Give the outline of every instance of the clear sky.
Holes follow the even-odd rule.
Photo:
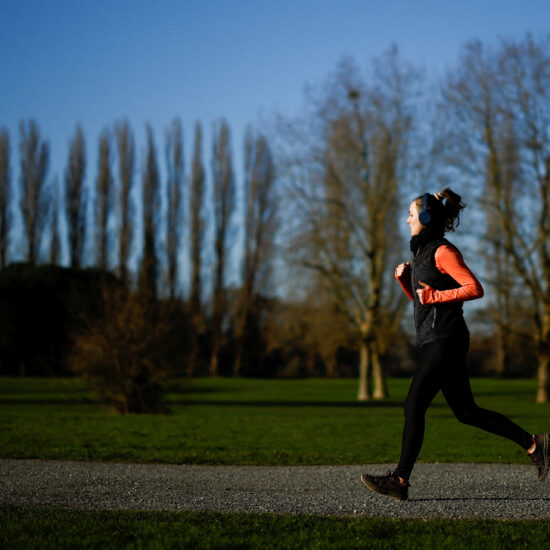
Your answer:
[[[123,117],[129,118],[142,153],[146,121],[153,125],[158,150],[164,145],[164,131],[174,116],[180,116],[184,125],[186,158],[191,154],[193,123],[201,120],[207,132],[217,118],[224,116],[232,127],[237,176],[240,169],[243,132],[248,123],[257,125],[262,116],[274,113],[292,114],[300,109],[305,84],[322,81],[344,54],[353,56],[361,66],[396,42],[404,59],[426,68],[429,74],[441,73],[455,62],[462,43],[475,38],[490,42],[502,37],[520,37],[529,30],[537,37],[550,31],[550,0],[543,0],[218,0],[0,0],[0,124],[9,129],[15,154],[17,146],[19,121],[35,117],[52,148],[50,175],[64,176],[69,141],[77,122],[82,123],[87,141],[88,157],[87,183],[95,181],[97,140],[102,129]],[[208,169],[211,145],[207,140],[203,148]],[[18,178],[18,159],[14,153],[12,175]]]

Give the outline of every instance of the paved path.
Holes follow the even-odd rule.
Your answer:
[[[295,466],[287,467],[166,465],[0,459],[0,504],[16,504],[58,506],[83,509],[130,510],[202,510],[282,513],[403,518],[471,518],[516,519],[550,519],[550,480],[540,485],[533,466],[476,464],[416,464],[407,502],[400,502],[369,492],[360,481],[361,472],[384,473],[389,467],[384,465],[362,466]]]

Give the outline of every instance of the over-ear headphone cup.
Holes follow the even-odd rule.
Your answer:
[[[420,221],[422,225],[427,225],[430,223],[431,219],[431,213],[426,210],[424,210],[419,213],[419,221]]]

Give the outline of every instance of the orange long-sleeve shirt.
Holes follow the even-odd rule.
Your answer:
[[[434,257],[436,268],[442,273],[449,275],[461,286],[455,289],[444,290],[440,291],[428,286],[423,288],[421,296],[421,303],[430,304],[474,300],[483,297],[484,291],[481,284],[465,263],[461,254],[456,248],[447,245],[443,245],[437,248]],[[401,277],[396,277],[402,288],[408,297],[414,301],[409,269],[405,271]]]

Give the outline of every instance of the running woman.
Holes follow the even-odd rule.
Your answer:
[[[483,297],[484,292],[481,284],[465,263],[459,250],[444,237],[445,231],[453,231],[458,226],[460,212],[465,206],[460,197],[449,188],[433,195],[427,193],[413,200],[409,207],[408,223],[411,235],[410,247],[413,254],[412,264],[403,262],[395,269],[395,276],[406,294],[414,303],[414,320],[420,355],[419,363],[413,377],[404,406],[405,419],[400,460],[396,469],[381,476],[363,474],[360,479],[371,490],[402,501],[408,498],[409,479],[423,442],[426,412],[435,395],[441,390],[449,406],[459,421],[509,439],[524,448],[538,470],[539,481],[544,481],[550,466],[549,434],[532,435],[503,415],[477,406],[472,394],[465,360],[469,345],[469,332],[463,317],[462,302]]]

